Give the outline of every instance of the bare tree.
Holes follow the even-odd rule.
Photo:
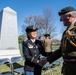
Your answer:
[[[43,27],[44,33],[49,33],[51,36],[52,39],[55,35],[56,37],[55,29],[56,31],[55,22],[56,21],[52,11],[51,8],[45,8],[43,11],[44,26]]]
[[[56,34],[55,35],[55,30],[56,28],[54,24],[55,24],[55,18],[51,9],[52,8],[45,8],[43,11],[43,16],[39,15],[33,15],[35,16],[32,15],[25,17],[24,21],[24,25],[22,27],[22,31],[25,35],[25,31],[24,31],[27,26],[32,25],[37,26],[35,27],[39,28],[38,32],[38,36],[42,36],[43,34],[48,33],[52,36],[50,37],[53,38]]]
[[[26,17],[25,16],[24,23],[22,26],[22,31],[24,36],[25,34],[25,30],[27,26],[33,25],[39,29],[38,34],[38,35],[42,35],[40,32],[40,31],[43,26],[44,22],[43,23],[43,18],[39,15],[33,15],[35,16],[31,15]]]

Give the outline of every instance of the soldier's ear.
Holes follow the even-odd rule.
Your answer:
[[[69,19],[73,16],[70,14],[69,14],[67,15],[67,19]]]
[[[73,15],[69,14],[67,15],[70,17]]]

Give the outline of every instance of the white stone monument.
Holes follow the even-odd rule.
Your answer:
[[[17,27],[18,29],[17,24],[17,13],[9,7],[7,7],[3,9],[0,13],[0,58],[7,58],[5,57],[10,58],[16,56],[20,56],[20,51],[18,45],[18,31]]]

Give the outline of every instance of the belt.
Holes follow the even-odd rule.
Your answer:
[[[71,64],[76,64],[76,59],[64,59],[64,63]]]

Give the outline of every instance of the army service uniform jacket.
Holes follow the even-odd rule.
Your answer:
[[[45,57],[46,53],[45,54],[44,49],[42,45],[41,41],[37,40],[34,41],[36,42],[33,42],[29,39],[25,41],[23,45],[23,52],[25,57],[25,61],[24,70],[27,71],[34,71],[38,69],[42,69],[41,68],[37,63],[37,60],[41,59],[40,58],[40,54],[44,55]]]

